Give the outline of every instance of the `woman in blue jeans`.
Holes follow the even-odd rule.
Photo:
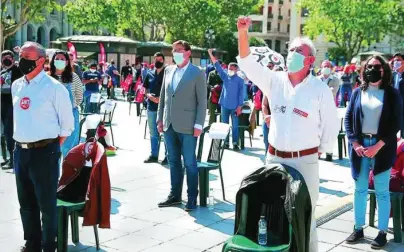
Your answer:
[[[390,68],[383,57],[377,56],[373,56],[366,61],[362,71],[362,85],[353,92],[345,117],[345,126],[349,142],[349,150],[352,174],[355,181],[354,208],[355,224],[353,233],[346,240],[347,243],[354,244],[364,238],[363,226],[365,225],[365,221],[367,202],[369,171],[373,169],[378,210],[378,224],[379,232],[377,236],[370,245],[374,249],[380,249],[387,243],[386,234],[390,212],[390,201],[389,188],[390,172],[396,158],[397,140],[396,134],[400,129],[402,118],[402,101],[398,92],[391,84],[392,73]]]
[[[77,74],[73,72],[73,71],[68,53],[65,51],[56,51],[51,60],[50,65],[50,75],[62,83],[69,93],[71,104],[66,104],[66,106],[71,106],[74,118],[74,130],[69,137],[68,136],[61,147],[63,159],[67,154],[73,147],[79,143],[79,113],[78,108],[79,104],[83,101],[83,91],[82,87],[83,85],[80,79]]]

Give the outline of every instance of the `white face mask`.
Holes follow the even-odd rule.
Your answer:
[[[235,71],[231,70],[228,70],[228,74],[230,77],[235,75]]]
[[[402,64],[402,62],[400,61],[395,61],[393,66],[393,70],[396,71],[401,68]]]
[[[327,67],[326,68],[322,68],[322,70],[321,70],[323,75],[330,75],[331,73],[331,69]]]
[[[91,72],[94,73],[96,72],[96,69],[90,69]]]

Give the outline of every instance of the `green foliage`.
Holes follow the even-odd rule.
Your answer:
[[[228,63],[229,62],[236,62],[236,56],[238,56],[238,41],[236,36],[235,33],[230,31],[231,32],[227,32],[219,34],[216,39],[216,43],[217,47],[226,50],[228,53],[224,56],[223,61]]]
[[[347,49],[344,47],[332,47],[334,48],[329,48],[328,51],[329,60],[333,61],[334,60],[339,61],[341,57],[344,57],[344,59],[347,59]]]
[[[171,42],[180,39],[184,39],[195,45],[202,46],[206,44],[205,33],[207,29],[213,29],[216,35],[230,31],[235,29],[236,20],[239,15],[246,15],[250,13],[251,9],[262,3],[262,0],[174,0],[167,1],[163,0],[107,0],[103,1],[95,0],[76,0],[65,5],[70,20],[76,29],[95,32],[99,31],[101,27],[115,34],[123,35],[125,30],[130,30],[134,32],[134,38],[142,41],[153,40],[163,40],[167,42]]]
[[[316,37],[323,33],[327,40],[335,43],[340,48],[346,48],[346,55],[349,60],[358,53],[361,47],[375,42],[384,35],[393,33],[404,35],[404,31],[401,26],[404,23],[403,2],[400,0],[305,0],[300,0],[299,7],[308,9],[309,15],[305,23],[304,33],[311,37]]]
[[[20,1],[6,0],[1,0],[0,18],[1,16],[3,20],[0,20],[0,33],[1,31],[3,41],[0,41],[1,48],[3,48],[3,45],[6,38],[16,33],[18,29],[28,21],[41,22],[45,21],[47,15],[52,9],[59,10],[62,8],[61,7],[56,0],[24,0]],[[8,24],[4,23],[3,17],[7,16],[7,5],[12,4],[17,8],[21,10],[21,14],[19,16],[19,21],[14,20],[16,23]]]
[[[249,40],[250,47],[251,46],[267,46],[266,42],[261,38],[254,37],[250,37]]]

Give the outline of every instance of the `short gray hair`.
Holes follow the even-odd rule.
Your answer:
[[[46,49],[40,44],[35,42],[29,41],[27,43],[26,41],[22,47],[23,48],[28,48],[32,47],[35,48],[36,52],[37,52],[39,57],[46,57]]]
[[[312,57],[313,56],[315,56],[317,51],[315,46],[312,40],[307,37],[297,37],[289,44],[289,48],[293,48],[293,45],[298,42],[300,42],[305,45],[306,45],[310,48]]]

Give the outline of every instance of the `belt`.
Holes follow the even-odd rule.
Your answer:
[[[363,132],[362,137],[365,138],[369,139],[376,138],[379,136],[377,134],[373,134],[364,133]]]
[[[313,154],[318,153],[318,147],[316,147],[304,150],[299,151],[291,152],[280,151],[276,149],[271,145],[269,145],[269,147],[268,152],[272,155],[283,158],[289,158],[300,157],[309,155]]]
[[[60,138],[56,138],[52,139],[46,139],[35,142],[29,143],[25,143],[15,142],[17,143],[15,144],[23,149],[42,148],[48,145],[49,144],[57,142],[59,139]]]

